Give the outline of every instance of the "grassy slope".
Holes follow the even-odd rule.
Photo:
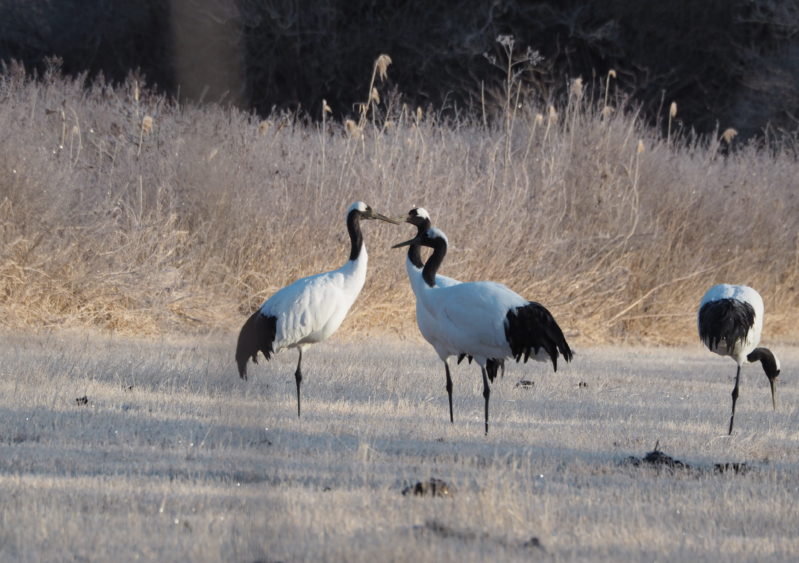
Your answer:
[[[152,341],[61,333],[38,337],[4,336],[0,351],[0,560],[31,561],[72,559],[185,561],[254,560],[409,560],[432,561],[529,560],[543,555],[539,548],[522,546],[536,536],[550,558],[561,560],[795,560],[799,554],[793,515],[799,495],[795,468],[799,462],[799,396],[786,371],[777,411],[772,413],[766,382],[756,365],[745,369],[734,436],[725,436],[734,363],[698,349],[581,348],[574,362],[555,374],[544,365],[512,366],[493,389],[491,435],[483,437],[481,383],[475,366],[454,368],[456,424],[449,424],[441,365],[428,346],[376,339],[368,346],[330,341],[306,355],[303,418],[297,421],[292,376],[296,355],[284,352],[245,383],[234,374],[230,339]],[[710,471],[669,473],[624,465],[624,458],[649,452],[657,441],[666,453],[705,469],[718,462],[746,462],[753,469],[744,476]],[[433,476],[457,487],[452,500],[402,497],[404,485]],[[797,348],[780,349],[784,366],[799,362]],[[515,387],[521,378],[534,380],[533,389]],[[89,405],[78,406],[74,399],[86,395]]]
[[[12,69],[0,77],[0,290],[3,324],[12,327],[96,327],[137,334],[238,329],[246,314],[277,289],[300,276],[339,266],[348,252],[342,215],[351,201],[361,198],[385,213],[405,213],[413,204],[427,207],[453,243],[443,270],[459,279],[495,279],[548,306],[570,336],[593,343],[643,339],[661,344],[694,341],[694,310],[704,290],[718,280],[752,284],[763,293],[768,311],[767,335],[793,340],[799,305],[799,167],[790,140],[765,147],[740,146],[725,158],[723,141],[700,141],[673,134],[669,143],[644,126],[632,111],[620,104],[611,113],[585,106],[577,89],[555,117],[544,108],[525,108],[489,127],[466,119],[444,123],[391,102],[369,110],[364,129],[348,135],[343,124],[308,125],[289,115],[275,115],[262,122],[240,112],[216,107],[179,107],[140,92],[133,80],[115,89],[49,76],[35,81]],[[389,332],[414,331],[410,292],[403,274],[402,256],[388,246],[409,236],[410,228],[366,225],[371,268],[366,288],[341,332],[348,336],[380,327]],[[152,130],[141,127],[146,115],[154,117]]]

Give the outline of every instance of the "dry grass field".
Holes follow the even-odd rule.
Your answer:
[[[353,344],[334,339],[307,352],[303,418],[297,420],[293,378],[295,353],[282,353],[245,383],[235,374],[232,337],[152,340],[59,332],[45,335],[4,334],[0,354],[0,561],[400,561],[571,560],[790,561],[799,558],[796,518],[799,495],[799,394],[789,367],[780,382],[778,411],[772,411],[767,383],[758,366],[745,368],[734,435],[726,436],[734,363],[693,346],[667,349],[580,347],[574,361],[555,374],[543,364],[513,365],[493,387],[491,434],[483,436],[481,382],[476,366],[455,367],[455,425],[449,424],[441,363],[427,345],[376,338]],[[692,468],[637,467],[626,458],[643,456],[658,443],[660,449]],[[449,497],[403,496],[404,487],[432,478],[442,479],[451,487]],[[799,363],[799,348],[775,347],[787,367]],[[746,463],[744,470],[717,472],[716,463]]]
[[[674,122],[666,136],[646,125],[605,77],[593,84],[574,83],[568,100],[550,108],[529,106],[511,95],[480,119],[406,107],[375,78],[376,95],[349,124],[278,113],[264,119],[233,108],[181,105],[151,93],[135,78],[116,86],[62,77],[56,70],[36,79],[11,66],[0,71],[0,550],[2,561],[212,561],[757,560],[796,560],[799,493],[799,395],[793,377],[799,357],[799,146],[790,135],[740,145],[728,135],[697,138]],[[250,382],[239,380],[232,360],[236,332],[250,312],[280,287],[302,276],[341,266],[349,252],[343,213],[357,199],[390,216],[424,205],[452,243],[441,273],[464,280],[494,279],[548,306],[578,355],[556,375],[545,365],[512,366],[492,390],[490,435],[483,436],[481,382],[476,366],[454,367],[455,425],[449,424],[441,361],[418,337],[402,251],[389,248],[414,232],[409,226],[363,225],[370,261],[366,287],[336,336],[306,352],[302,420],[295,417],[294,352],[281,353],[269,365],[253,366]],[[766,381],[758,366],[746,367],[733,436],[726,437],[734,364],[699,347],[694,312],[704,290],[720,281],[756,286],[766,303],[764,342],[783,359],[778,411],[772,412]],[[401,494],[405,487],[433,478],[446,480],[451,494],[443,499]],[[670,468],[631,463],[656,446],[689,466]],[[589,104],[581,88],[602,88],[607,94],[603,108]]]

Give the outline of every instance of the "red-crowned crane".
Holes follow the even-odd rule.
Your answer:
[[[436,286],[436,274],[447,252],[448,238],[438,228],[428,228],[412,239],[398,244],[394,248],[417,244],[434,249],[423,268],[421,290],[417,295],[430,315],[434,338],[431,342],[442,361],[452,355],[465,354],[472,357],[481,366],[485,415],[485,431],[487,435],[490,390],[489,379],[493,382],[501,361],[513,356],[517,362],[523,357],[525,362],[531,357],[539,361],[551,360],[556,372],[558,359],[561,354],[568,363],[572,358],[573,354],[560,328],[549,311],[543,305],[526,300],[502,284],[491,282],[465,282],[446,287]]]
[[[760,361],[770,384],[773,408],[776,409],[776,381],[780,371],[780,364],[778,359],[768,348],[758,347],[763,327],[764,305],[760,294],[751,287],[741,285],[719,284],[710,288],[701,299],[698,314],[698,329],[700,338],[710,351],[723,356],[730,356],[737,364],[737,369],[734,387],[732,391],[732,407],[728,435],[732,432],[742,364],[746,361],[751,362]]]
[[[438,340],[435,319],[425,307],[420,295],[425,283],[422,274],[424,264],[421,257],[421,244],[413,243],[408,246],[406,261],[406,269],[412,289],[416,298],[416,314],[417,324],[422,335],[436,350],[444,349],[436,345]],[[412,208],[403,219],[407,222],[417,227],[417,236],[432,227],[430,216],[425,208]],[[452,397],[453,385],[447,357],[442,359],[445,366],[446,388],[448,395],[450,421],[454,424]],[[435,274],[435,287],[449,287],[461,283],[460,281],[440,274]],[[497,373],[494,363],[498,363],[504,375],[504,360],[488,359],[487,364],[487,370],[491,373]],[[459,364],[467,354],[462,352],[457,355]],[[473,358],[469,356],[470,364]]]
[[[272,354],[286,348],[298,348],[299,356],[295,375],[298,418],[300,414],[300,390],[302,378],[301,366],[303,350],[310,345],[323,341],[337,330],[363,287],[366,276],[368,258],[360,226],[360,219],[376,219],[396,224],[400,222],[375,212],[363,202],[357,201],[350,206],[346,215],[346,223],[351,242],[350,258],[343,266],[335,270],[302,278],[276,292],[247,319],[240,332],[235,355],[240,377],[247,380],[247,364],[249,359],[256,363],[259,350],[268,361]]]

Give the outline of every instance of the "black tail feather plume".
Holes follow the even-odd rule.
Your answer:
[[[724,341],[728,349],[733,347],[736,342],[744,342],[750,329],[754,326],[755,318],[755,311],[751,304],[731,298],[726,298],[709,302],[702,306],[699,312],[699,328],[700,338],[711,350],[717,348],[720,342]]]
[[[509,310],[506,317],[505,334],[513,355],[517,362],[523,357],[526,363],[531,355],[535,355],[542,349],[547,353],[553,364],[554,371],[557,371],[557,361],[561,353],[567,362],[572,360],[573,354],[561,330],[551,313],[539,303],[529,302],[529,304]]]
[[[265,316],[258,310],[250,316],[243,326],[239,334],[236,352],[236,361],[238,365],[239,374],[242,379],[247,379],[247,363],[250,358],[257,364],[257,354],[260,350],[268,361],[271,358],[276,331],[276,316]]]
[[[493,382],[497,375],[500,367],[503,367],[503,373],[504,375],[504,360],[488,359],[486,363],[486,371],[490,381]]]

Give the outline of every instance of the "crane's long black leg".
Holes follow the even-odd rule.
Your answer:
[[[449,410],[451,423],[454,423],[453,412],[452,394],[453,386],[451,378],[450,370],[447,362],[445,359],[446,381],[446,389],[448,393],[449,405]]]
[[[728,434],[731,435],[734,419],[736,402],[739,394],[739,383],[741,370],[741,366],[738,365],[735,382],[735,385],[732,391],[732,411],[730,419],[729,429]]]
[[[489,402],[490,390],[488,381],[487,374],[485,367],[481,366],[484,388],[483,394],[485,401],[485,434],[488,435]]]
[[[295,372],[295,376],[297,395],[297,401],[298,419],[300,416],[300,390],[302,378],[301,368],[302,354],[302,348],[298,348],[299,356],[297,368]]]

